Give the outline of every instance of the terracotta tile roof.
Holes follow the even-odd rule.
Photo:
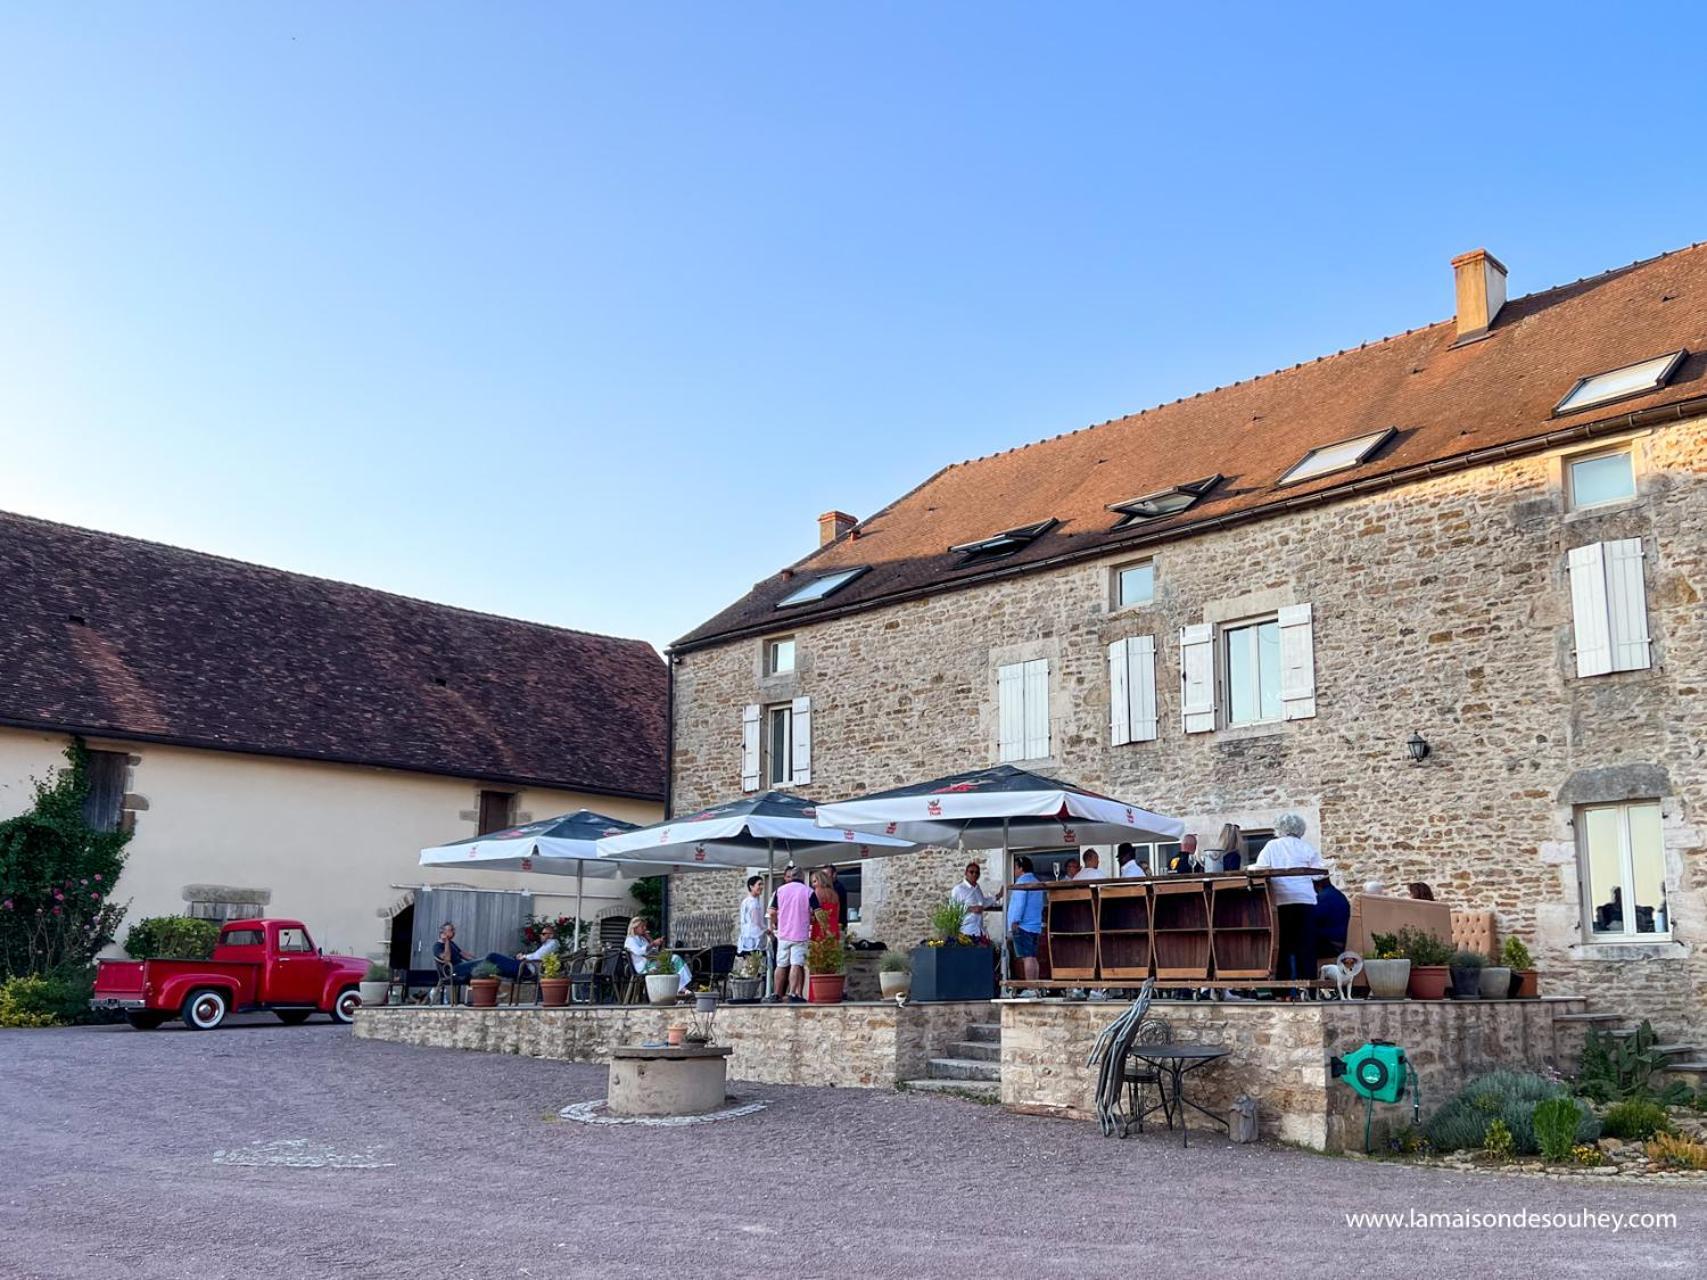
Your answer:
[[[747,595],[676,643],[684,649],[759,630],[783,630],[810,618],[930,592],[1067,557],[1093,555],[1327,495],[1338,496],[1492,450],[1707,396],[1707,249],[1706,243],[1506,303],[1486,337],[1457,347],[1451,319],[1024,447],[947,467],[843,537],[759,584]],[[1648,395],[1556,419],[1552,410],[1579,378],[1680,349],[1691,352],[1665,387]],[[1358,468],[1279,488],[1276,483],[1310,448],[1396,427],[1396,437]],[[1218,474],[1226,477],[1188,511],[1117,532],[1108,505]],[[948,548],[1051,517],[1060,522],[1013,555],[973,564]],[[869,565],[849,586],[814,604],[778,610],[775,603],[819,574]]]
[[[664,796],[667,671],[651,645],[487,615],[119,536],[0,512],[0,722],[208,748],[347,762],[469,778],[653,798]]]

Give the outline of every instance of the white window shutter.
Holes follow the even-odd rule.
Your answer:
[[[1598,543],[1571,549],[1568,558],[1572,597],[1577,671],[1579,677],[1604,674],[1613,670],[1611,629],[1607,598],[1604,545]]]
[[[1021,663],[1001,666],[998,671],[998,721],[999,761],[1006,762],[1024,759],[1024,719],[1023,674]]]
[[[1197,624],[1180,630],[1181,706],[1183,729],[1187,734],[1214,731],[1216,724],[1214,655],[1215,633],[1213,624]]]
[[[1024,709],[1025,759],[1038,760],[1050,756],[1050,734],[1047,660],[1038,659],[1024,663]]]
[[[1279,608],[1277,619],[1279,631],[1281,659],[1281,696],[1283,719],[1290,720],[1315,717],[1316,712],[1312,607],[1309,603]]]
[[[1157,725],[1158,721],[1155,679],[1155,638],[1151,635],[1133,636],[1128,643],[1128,673],[1130,741],[1153,741],[1158,737]]]
[[[744,708],[742,720],[742,754],[741,758],[742,788],[744,792],[758,791],[760,784],[760,771],[761,707],[757,704],[749,704]]]
[[[1110,644],[1108,649],[1111,722],[1111,745],[1122,745],[1132,741],[1131,706],[1128,683],[1128,640],[1122,639]]]
[[[792,711],[793,759],[792,782],[798,785],[811,783],[811,722],[810,701],[809,697],[798,697],[792,700]]]
[[[1609,622],[1611,665],[1617,671],[1646,669],[1651,666],[1650,645],[1643,564],[1643,548],[1641,539],[1623,539],[1603,544]]]

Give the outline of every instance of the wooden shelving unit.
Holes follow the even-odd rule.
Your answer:
[[[1269,886],[1240,877],[1210,881],[1212,950],[1215,974],[1222,978],[1263,978],[1273,974],[1276,957],[1277,936]]]
[[[1057,980],[1094,979],[1097,975],[1097,939],[1095,906],[1092,888],[1050,888],[1046,902],[1046,924],[1051,977]]]
[[[1201,879],[1172,884],[1164,879],[1151,881],[1152,907],[1153,964],[1157,979],[1191,979],[1208,977],[1212,958],[1209,898],[1206,884]]]
[[[1095,899],[1098,924],[1098,970],[1103,979],[1142,979],[1150,976],[1152,957],[1150,887],[1145,883],[1126,883],[1111,882],[1098,886]]]

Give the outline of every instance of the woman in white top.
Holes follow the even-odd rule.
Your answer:
[[[745,895],[740,902],[737,949],[740,954],[764,950],[765,922],[762,897],[764,877],[753,875],[748,878]]]
[[[1271,901],[1275,904],[1279,938],[1276,977],[1312,981],[1317,977],[1315,923],[1316,899],[1315,876],[1276,876],[1269,880]],[[1322,868],[1325,876],[1325,867],[1318,850],[1303,839],[1305,824],[1300,816],[1288,813],[1275,822],[1277,837],[1265,846],[1253,865],[1254,869]]]
[[[630,955],[634,970],[637,975],[644,977],[659,949],[659,944],[650,937],[644,917],[636,916],[631,919],[625,946]],[[685,992],[691,984],[692,976],[690,967],[680,955],[672,953],[673,965],[679,981],[678,992]]]

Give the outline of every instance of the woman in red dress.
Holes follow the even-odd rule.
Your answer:
[[[835,892],[831,873],[821,869],[812,874],[813,898],[811,903],[812,913],[811,940],[817,940],[826,936],[837,937],[841,935],[840,914],[840,900]]]

